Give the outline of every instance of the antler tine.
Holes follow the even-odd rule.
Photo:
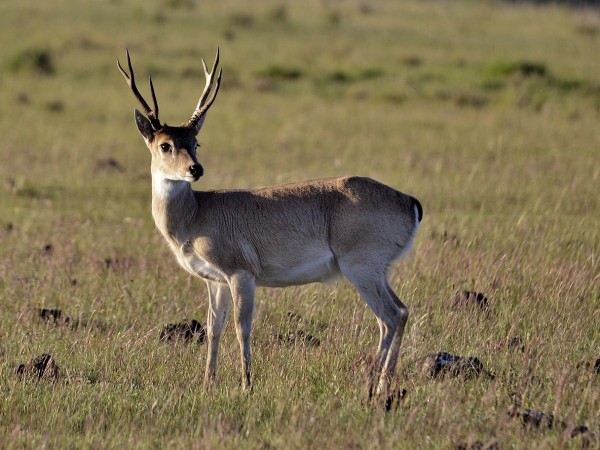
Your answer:
[[[194,127],[199,131],[205,119],[206,113],[211,106],[215,100],[220,87],[221,80],[222,74],[222,69],[219,69],[219,71],[216,82],[215,87],[211,96],[205,104],[200,108],[195,110],[193,114],[188,123],[188,125]]]
[[[159,109],[157,100],[151,76],[149,76],[149,82],[154,105],[154,114],[157,120],[158,120],[159,113]]]
[[[134,73],[128,49],[126,50],[127,61],[129,70],[129,75],[122,67],[118,59],[117,61],[118,68],[125,79],[128,85],[138,100],[151,123],[154,129],[160,129],[162,126],[158,118],[158,106],[153,85],[150,77],[150,85],[155,108],[155,111],[152,110],[139,91],[136,86]]]
[[[219,48],[217,48],[216,56],[212,67],[210,73],[208,70],[205,62],[202,57],[202,62],[205,75],[206,81],[205,87],[197,105],[196,109],[200,109],[204,104],[207,98],[213,83],[215,70],[218,64],[219,60]]]
[[[220,67],[217,77],[215,88],[213,91],[212,96],[209,97],[212,87],[217,66],[218,66],[220,53],[219,48],[217,48],[216,56],[210,72],[208,70],[205,61],[202,59],[203,68],[205,73],[206,81],[205,87],[200,98],[197,106],[194,112],[188,122],[188,126],[195,127],[198,131],[201,127],[206,113],[214,101],[220,86],[222,71]]]

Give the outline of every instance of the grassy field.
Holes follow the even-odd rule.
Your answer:
[[[600,375],[592,368],[600,353],[600,14],[597,10],[479,1],[258,1],[246,6],[234,0],[213,3],[184,0],[36,1],[4,2],[0,8],[0,130],[0,448],[522,448],[600,448]],[[411,310],[394,386],[408,393],[388,411],[366,405],[364,358],[377,344],[378,328],[373,315],[348,284],[258,290],[253,337],[255,388],[250,396],[240,389],[238,345],[230,322],[221,344],[218,390],[202,391],[206,345],[159,342],[162,325],[192,318],[205,322],[207,303],[206,287],[178,267],[155,227],[150,213],[150,156],[135,128],[132,109],[138,106],[115,66],[129,47],[144,94],[146,75],[152,72],[164,120],[173,125],[189,118],[204,84],[200,57],[210,60],[219,45],[225,79],[201,133],[199,157],[206,171],[195,189],[255,187],[324,176],[356,174],[370,176],[420,198],[426,213],[413,251],[392,273],[393,286]],[[478,357],[492,376],[431,378],[421,371],[424,356],[441,351]],[[58,381],[18,381],[16,367],[41,353],[51,353],[61,370]],[[514,405],[555,416],[554,426],[525,426]],[[454,304],[455,293],[464,290],[483,292],[489,300],[487,309]],[[78,327],[45,324],[36,313],[39,308],[60,308]],[[279,339],[299,331],[318,337],[319,347]],[[572,429],[581,424],[591,431],[571,438]]]

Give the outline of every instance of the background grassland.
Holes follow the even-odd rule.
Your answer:
[[[0,159],[0,447],[175,448],[450,448],[479,441],[505,448],[580,448],[584,438],[569,438],[569,427],[584,424],[599,436],[600,376],[578,363],[600,358],[600,190],[600,14],[593,10],[469,1],[286,2],[263,0],[246,5],[231,1],[209,3],[190,0],[34,1],[4,2],[0,9]],[[205,319],[207,300],[204,285],[178,268],[154,227],[150,213],[149,155],[135,129],[132,110],[137,106],[115,66],[129,47],[142,87],[146,74],[153,73],[163,120],[175,124],[188,118],[204,84],[200,57],[210,60],[220,45],[225,79],[202,132],[199,156],[206,172],[196,189],[253,187],[317,177],[350,174],[369,175],[421,199],[426,213],[413,253],[392,272],[393,284],[412,311],[394,386],[407,389],[405,401],[388,413],[365,406],[364,374],[356,358],[373,351],[379,334],[373,315],[347,284],[258,290],[253,341],[256,388],[250,396],[240,391],[237,342],[230,324],[221,347],[218,390],[206,394],[201,388],[206,346],[158,343],[161,325],[189,318]],[[430,380],[420,373],[420,358],[437,350],[479,357],[496,378]],[[58,384],[17,382],[16,365],[44,352],[52,353],[64,374]],[[567,429],[529,430],[506,413],[516,401],[567,422]],[[41,307],[57,307],[89,324],[76,330],[43,325],[34,314]],[[454,292],[464,289],[484,292],[490,300],[489,312],[452,307]],[[282,344],[277,336],[300,330],[319,337],[320,347]],[[522,339],[524,351],[505,345],[513,336]]]

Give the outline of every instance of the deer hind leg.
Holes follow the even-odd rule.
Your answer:
[[[379,395],[388,395],[392,379],[395,371],[405,327],[408,320],[409,312],[407,307],[398,297],[386,281],[386,285],[387,293],[399,310],[400,312],[398,323],[394,332],[390,347],[386,356],[379,379],[376,394]]]
[[[340,259],[339,265],[342,272],[355,288],[376,316],[380,329],[380,338],[369,383],[369,399],[376,393],[379,394],[379,385],[384,374],[391,380],[395,366],[395,360],[390,364],[390,351],[396,331],[402,319],[402,311],[391,295],[385,275],[385,268],[374,270],[373,266],[363,262],[351,264]],[[399,350],[395,350],[395,359]]]
[[[232,294],[234,309],[234,320],[237,338],[240,346],[243,381],[244,388],[248,390],[251,388],[251,365],[250,338],[254,306],[254,297],[256,285],[254,277],[246,273],[237,273],[230,278],[229,283]]]
[[[207,316],[207,327],[208,349],[207,359],[204,383],[206,389],[214,385],[216,378],[217,357],[220,338],[229,312],[231,299],[231,292],[228,285],[210,281],[206,281],[209,295],[209,308]]]

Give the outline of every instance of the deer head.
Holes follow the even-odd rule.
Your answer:
[[[215,100],[220,86],[222,69],[219,69],[214,90],[212,89],[217,66],[219,61],[219,50],[217,49],[216,57],[210,72],[207,68],[206,63],[202,60],[206,81],[205,87],[193,113],[188,121],[177,127],[161,124],[158,115],[159,109],[151,76],[149,80],[154,109],[149,106],[137,88],[130,56],[128,49],[126,52],[129,74],[124,70],[119,61],[117,63],[119,69],[133,93],[140,103],[145,115],[135,108],[135,119],[137,127],[152,155],[152,173],[168,180],[189,181],[187,182],[197,181],[203,173],[203,169],[197,159],[196,151],[198,144],[196,137],[202,126],[208,110]]]

